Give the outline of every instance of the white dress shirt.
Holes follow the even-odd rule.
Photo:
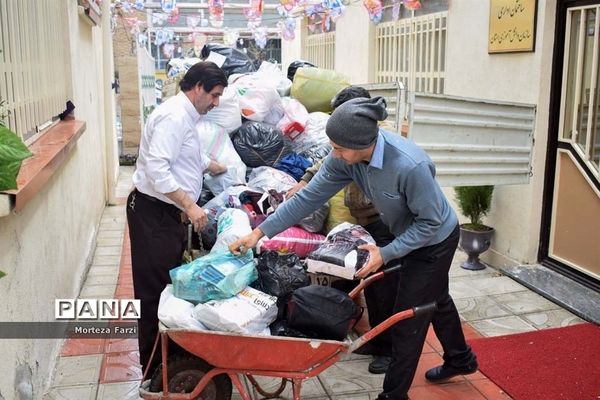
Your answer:
[[[185,94],[180,92],[157,107],[148,118],[141,140],[136,167],[133,177],[133,183],[139,191],[170,204],[176,204],[163,194],[173,192],[180,188],[196,203],[200,195],[203,181],[203,171],[208,168],[210,160],[204,153],[197,133],[196,126],[201,117]]]

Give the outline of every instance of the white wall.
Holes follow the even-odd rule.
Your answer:
[[[97,228],[105,200],[105,164],[101,125],[103,117],[99,105],[104,101],[99,81],[102,77],[101,34],[99,28],[92,28],[77,15],[76,2],[69,2],[68,10],[73,82],[73,102],[76,106],[75,113],[77,119],[86,121],[87,127],[73,151],[44,187],[25,207],[19,214],[0,218],[0,269],[8,274],[0,280],[0,321],[54,321],[54,299],[59,298],[72,298],[77,296],[93,247]],[[0,340],[0,392],[7,400],[15,398],[15,370],[20,366],[28,366],[32,374],[33,398],[40,399],[52,373],[55,357],[63,340],[15,340]]]
[[[346,8],[344,14],[336,21],[336,27],[335,70],[349,76],[351,84],[357,84],[368,83],[372,81],[374,76],[375,55],[375,32],[374,25],[369,19],[368,14],[362,2],[351,2]]]
[[[491,211],[485,221],[496,229],[491,251],[486,254],[487,260],[495,265],[535,262],[539,240],[544,167],[547,133],[550,76],[551,72],[555,1],[538,0],[537,29],[535,51],[526,53],[487,54],[487,47],[490,1],[466,0],[451,2],[448,18],[448,38],[445,94],[532,104],[537,105],[533,175],[529,185],[496,186]]]

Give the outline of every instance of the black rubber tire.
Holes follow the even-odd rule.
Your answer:
[[[191,393],[199,381],[212,367],[202,359],[189,355],[183,355],[179,354],[169,358],[167,365],[168,377],[169,381],[168,386],[170,392],[175,393]],[[213,378],[196,400],[230,400],[232,395],[232,384],[230,378],[224,373]],[[151,392],[160,392],[163,390],[162,373],[162,364],[155,371],[151,379],[149,390]]]

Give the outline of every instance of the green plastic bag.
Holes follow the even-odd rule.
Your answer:
[[[0,191],[15,189],[17,189],[17,184],[16,179],[20,169],[22,161],[27,158],[32,156],[32,154],[17,135],[4,126],[0,125]]]
[[[170,277],[173,284],[173,293],[176,297],[196,303],[203,303],[211,300],[226,299],[234,296],[251,283],[256,280],[258,276],[252,251],[249,250],[245,255],[235,256],[228,251],[211,253],[205,256],[196,259],[190,263],[175,268],[170,271]]]
[[[350,85],[349,78],[333,70],[309,67],[302,67],[297,70],[294,78],[291,90],[291,96],[304,105],[308,112],[329,112],[332,110],[331,105],[331,101],[336,94],[342,89]]]

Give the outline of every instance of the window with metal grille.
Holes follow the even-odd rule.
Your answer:
[[[444,94],[447,21],[448,1],[444,0],[422,2],[422,9],[412,11],[400,6],[398,19],[394,20],[392,11],[393,3],[389,0],[385,4],[383,21],[376,26],[376,82],[381,83],[402,81],[406,88],[412,91]]]
[[[600,40],[600,6],[595,6],[570,9],[567,18],[565,45],[561,113],[559,129],[559,141],[570,143],[588,168],[596,178],[600,180],[600,94],[599,87],[600,64],[599,60]]]
[[[310,35],[306,37],[305,45],[302,50],[302,58],[311,62],[321,68],[326,69],[335,69],[335,31]]]
[[[58,1],[18,0],[20,1],[0,1],[0,97],[4,102],[4,122],[9,129],[17,133],[27,143],[31,143],[38,134],[42,130],[65,109],[65,104],[71,93],[71,85],[69,59],[69,40],[66,2]]]

